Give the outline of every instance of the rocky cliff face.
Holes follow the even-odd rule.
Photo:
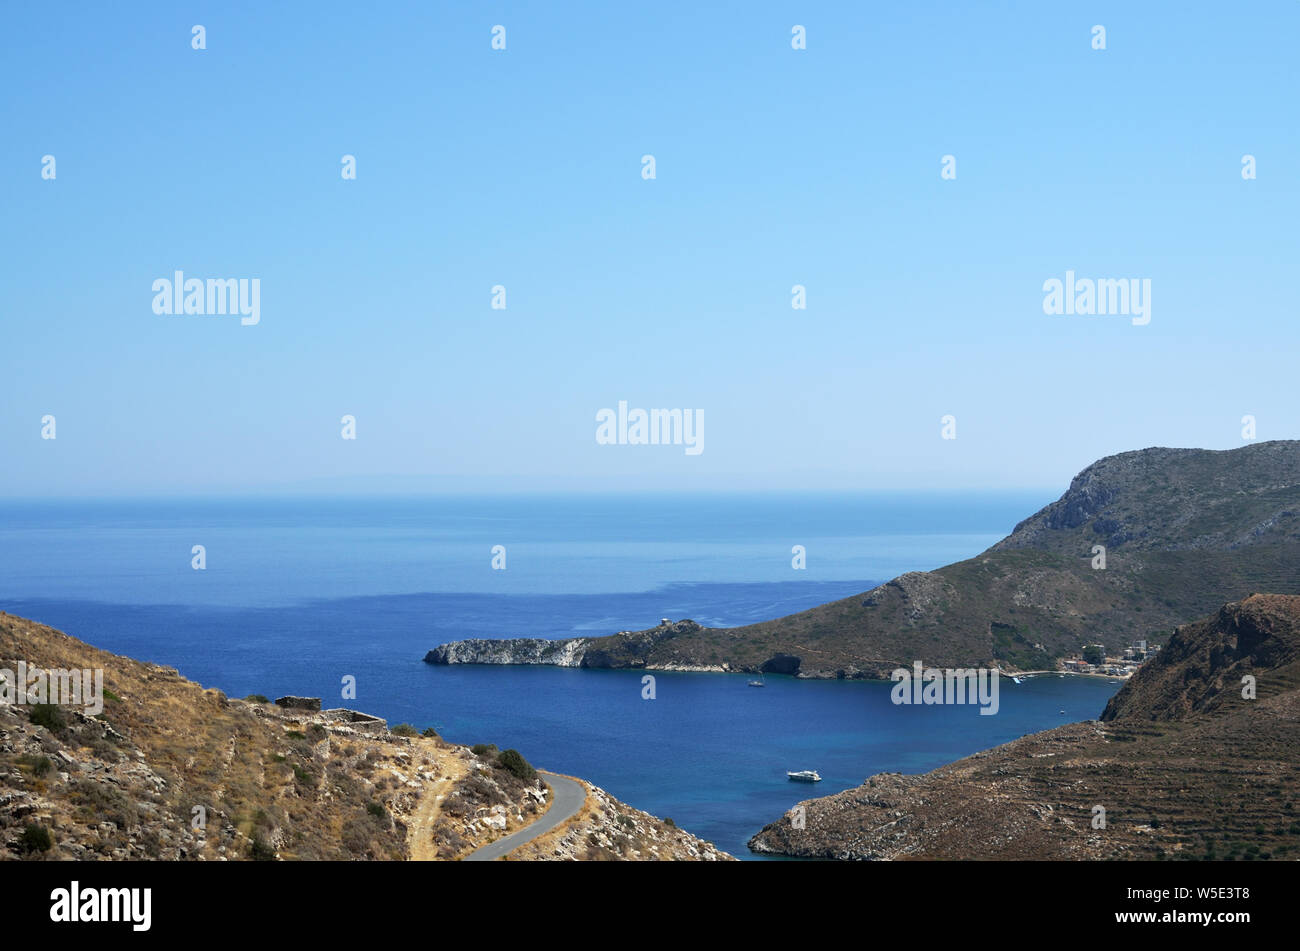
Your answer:
[[[1034,549],[1079,556],[1081,541],[1105,545],[1109,550],[1198,551],[1229,551],[1251,545],[1300,542],[1300,499],[1295,488],[1300,484],[1300,452],[1295,441],[1273,441],[1225,451],[1155,448],[1118,454],[1099,460],[1076,476],[1064,496],[1017,525],[1013,533],[989,550]]]
[[[428,652],[424,658],[425,662],[436,665],[472,664],[510,665],[514,664],[577,667],[582,665],[588,638],[549,640],[533,638],[513,638],[509,639],[469,639],[441,645]]]
[[[846,859],[1019,859],[1300,858],[1300,596],[1259,595],[1225,606],[1212,617],[1179,629],[1159,661],[1143,668],[1108,705],[1102,720],[1072,724],[1023,738],[922,775],[882,774],[868,778],[861,787],[800,803],[802,822],[793,812],[764,827],[749,843],[755,851],[810,857]],[[1243,696],[1243,676],[1255,678],[1254,698]]]
[[[548,640],[535,638],[469,639],[441,645],[427,653],[424,659],[429,664],[543,665],[566,667],[636,669],[720,669],[701,666],[677,666],[660,662],[666,644],[681,636],[694,634],[703,629],[695,621],[683,620],[636,632],[622,632],[609,637]]]

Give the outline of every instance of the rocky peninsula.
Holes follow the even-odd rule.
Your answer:
[[[424,658],[434,664],[552,664],[572,667],[785,673],[807,678],[880,679],[918,659],[939,667],[995,667],[1009,672],[1052,668],[1058,659],[1098,640],[1115,647],[1140,639],[1162,645],[1175,626],[1259,591],[1300,592],[1300,441],[1271,441],[1223,451],[1153,448],[1107,456],[1083,470],[1059,499],[1021,521],[1010,535],[975,557],[931,571],[906,573],[869,591],[785,617],[735,628],[709,628],[687,620],[632,632],[559,640],[524,637],[459,641],[437,647]]]

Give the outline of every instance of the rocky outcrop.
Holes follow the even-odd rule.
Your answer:
[[[606,638],[579,638],[552,640],[537,638],[471,639],[443,644],[428,652],[423,660],[431,664],[541,665],[590,668],[618,668],[691,669],[691,665],[675,666],[668,659],[660,664],[657,659],[663,644],[681,636],[693,634],[703,629],[691,619],[673,622],[662,622],[657,627],[637,632],[622,632]]]
[[[1198,713],[1214,711],[1225,704],[1236,704],[1242,700],[1241,692],[1250,682],[1262,697],[1293,686],[1285,673],[1300,664],[1300,598],[1272,595],[1259,595],[1223,606],[1215,616],[1176,629],[1166,646],[1111,698],[1100,718],[1105,721],[1133,718],[1170,721],[1181,720]]]
[[[546,665],[562,667],[582,667],[588,638],[553,640],[534,638],[512,638],[507,639],[470,639],[443,644],[429,651],[424,658],[425,662],[436,665],[465,664],[510,665]]]
[[[952,595],[952,586],[937,572],[909,572],[868,592],[862,605],[868,607],[896,606],[905,620],[911,624],[917,624],[940,612],[946,599]]]
[[[313,698],[290,696],[285,696],[276,699],[274,702],[277,706],[287,709],[296,709],[312,711],[321,711],[321,702],[320,698]]]
[[[1128,548],[1166,551],[1227,550],[1246,544],[1300,540],[1296,487],[1300,485],[1300,442],[1270,441],[1230,450],[1151,448],[1104,457],[1079,473],[1061,498],[1018,524],[1012,534],[992,547],[991,551],[1029,547],[1078,555],[1082,539],[1106,545],[1108,549]]]

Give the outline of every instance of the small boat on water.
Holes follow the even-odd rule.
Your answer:
[[[748,686],[753,687],[765,687],[765,684],[762,671],[760,671],[758,680],[748,680]]]
[[[1022,684],[1022,679],[1017,676],[1013,676],[1012,679],[1015,684]]]
[[[814,770],[802,770],[800,771],[787,771],[787,776],[791,781],[808,782],[820,782],[821,778],[818,772]]]

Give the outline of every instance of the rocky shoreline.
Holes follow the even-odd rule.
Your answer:
[[[846,679],[881,682],[892,682],[889,674],[894,668],[819,670],[802,668],[802,659],[788,655],[776,655],[763,664],[750,665],[679,663],[631,659],[625,664],[611,663],[608,656],[593,654],[589,660],[588,651],[598,638],[547,639],[543,638],[512,638],[500,639],[474,638],[444,643],[427,652],[423,661],[433,665],[474,665],[497,666],[528,665],[573,668],[591,668],[703,673],[785,673],[800,679]],[[1125,680],[1125,675],[1100,674],[1051,669],[1021,670],[1006,665],[995,668],[1001,677],[1061,676],[1094,678],[1108,681]],[[680,625],[695,625],[693,621],[674,622]],[[653,634],[655,629],[651,630],[642,634]]]
[[[486,665],[536,665],[573,668],[636,669],[688,672],[759,672],[751,667],[651,659],[651,653],[665,641],[705,630],[697,623],[688,619],[674,622],[665,621],[655,628],[637,632],[620,632],[610,638],[572,638],[551,640],[543,638],[469,639],[442,644],[426,653],[424,662],[435,665],[473,664]]]
[[[437,665],[470,664],[499,665],[540,665],[562,667],[581,667],[590,638],[551,640],[539,638],[512,638],[508,639],[470,639],[446,643],[429,651],[424,658],[425,663]]]
[[[655,628],[634,632],[621,632],[607,637],[554,639],[521,637],[498,639],[476,638],[444,643],[427,652],[423,661],[433,665],[531,665],[594,669],[616,669],[711,673],[784,674],[806,679],[888,680],[888,674],[898,665],[883,665],[864,669],[853,666],[829,670],[803,667],[803,657],[776,652],[762,661],[702,663],[687,654],[675,652],[672,646],[673,639],[727,632],[703,627],[693,620],[665,621]]]

